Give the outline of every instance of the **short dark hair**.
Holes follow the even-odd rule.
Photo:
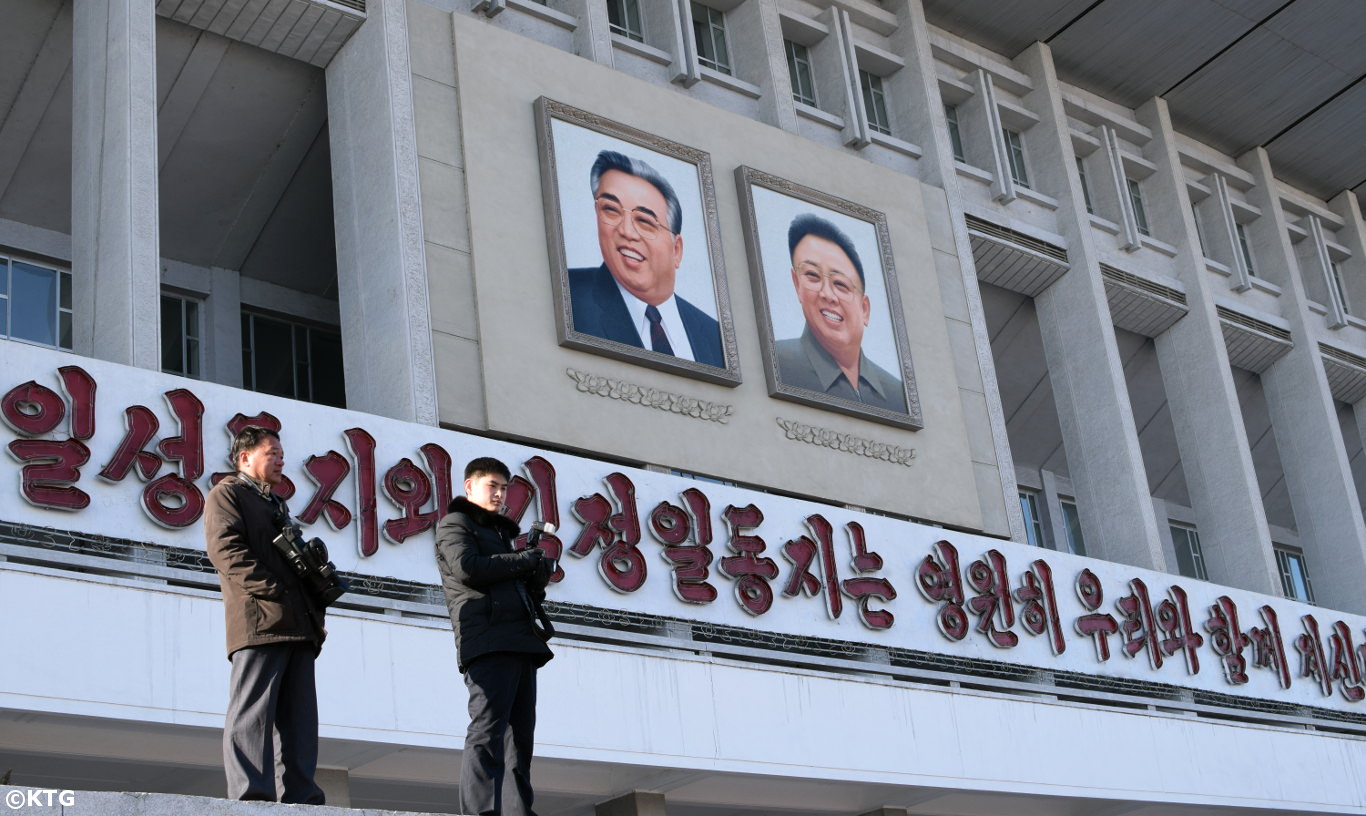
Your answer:
[[[493,457],[480,457],[470,461],[465,467],[464,476],[466,480],[483,475],[497,475],[506,480],[511,480],[511,472],[505,463]]]
[[[273,439],[278,442],[280,438],[279,434],[276,430],[256,425],[249,425],[244,427],[234,436],[230,450],[230,458],[234,467],[238,467],[241,454],[255,449],[268,439]]]
[[[829,241],[837,245],[852,262],[859,277],[861,286],[866,286],[863,269],[860,258],[851,239],[832,222],[811,213],[803,213],[794,218],[790,225],[788,237],[790,258],[795,254],[795,248],[801,240],[809,235]]]
[[[598,155],[590,170],[590,184],[593,195],[597,198],[602,174],[614,170],[643,179],[657,189],[665,199],[667,211],[666,215],[670,232],[675,235],[680,234],[682,223],[681,204],[671,184],[656,170],[644,161],[615,151],[603,150]]]

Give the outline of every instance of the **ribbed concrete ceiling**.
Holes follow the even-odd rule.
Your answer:
[[[1318,197],[1327,199],[1349,188],[1366,201],[1366,0],[1031,0],[1011,3],[998,0],[923,0],[929,23],[1011,58],[1038,40],[1051,46],[1061,80],[1133,108],[1158,95],[1167,99],[1177,129],[1234,157],[1257,145],[1267,148],[1278,177]]]

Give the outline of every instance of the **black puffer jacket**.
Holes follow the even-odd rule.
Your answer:
[[[554,655],[535,631],[528,598],[544,599],[544,586],[537,580],[535,567],[539,553],[513,550],[512,544],[519,532],[518,526],[508,518],[475,505],[464,497],[457,497],[449,504],[448,513],[439,523],[436,534],[436,556],[457,645],[459,669],[462,673],[475,658],[494,652],[528,653],[540,667]]]

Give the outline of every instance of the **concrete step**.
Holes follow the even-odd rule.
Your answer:
[[[0,786],[0,814],[12,813],[18,816],[195,816],[408,816],[412,812],[240,801],[206,797],[158,793],[83,791],[68,791],[8,786]]]

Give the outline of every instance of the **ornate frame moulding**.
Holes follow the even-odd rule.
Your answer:
[[[778,417],[775,421],[784,431],[788,439],[828,448],[839,451],[910,467],[916,457],[916,449],[906,448],[854,435]]]
[[[569,368],[565,373],[575,381],[579,392],[622,401],[702,420],[726,424],[734,412],[734,406],[680,394]]]

